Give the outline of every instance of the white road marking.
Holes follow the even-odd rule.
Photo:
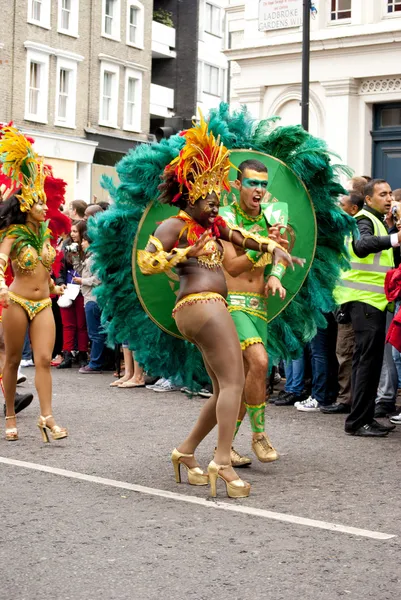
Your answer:
[[[300,525],[378,540],[388,540],[397,536],[395,535],[346,526],[339,524],[296,516],[243,505],[236,505],[209,499],[186,495],[168,491],[95,476],[34,463],[1,457],[0,463],[34,470],[64,477],[112,487],[160,497],[172,500],[194,504],[209,508],[239,513],[293,524]]]

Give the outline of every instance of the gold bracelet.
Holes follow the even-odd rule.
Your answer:
[[[244,237],[242,242],[242,246],[245,250],[247,247],[245,245],[247,239],[248,238]]]
[[[187,260],[187,255],[193,246],[189,246],[186,248],[174,248],[169,252],[164,251],[163,246],[159,239],[150,235],[148,243],[152,244],[156,249],[156,251],[142,250],[138,250],[137,255],[137,263],[142,273],[147,275],[165,272],[171,269],[181,262]]]
[[[232,242],[232,238],[233,232],[231,228],[229,228],[229,235],[228,233],[229,237],[229,241]]]

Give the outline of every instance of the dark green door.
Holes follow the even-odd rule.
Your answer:
[[[374,128],[372,132],[373,146],[373,177],[385,179],[390,184],[393,189],[401,188],[401,102],[389,104],[379,104],[374,107]]]

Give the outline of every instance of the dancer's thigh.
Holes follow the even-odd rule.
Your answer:
[[[19,305],[11,302],[7,309],[3,309],[2,320],[3,326],[5,350],[7,360],[20,363],[24,342],[28,324],[28,319],[27,314],[23,308]]]
[[[178,328],[188,340],[196,344],[200,349],[208,367],[215,376],[220,387],[231,384],[244,386],[244,372],[242,354],[236,330],[230,314],[222,302],[210,302],[204,303],[200,302],[192,305],[184,306],[176,313],[176,320]]]
[[[32,347],[35,359],[35,364],[38,366],[49,366],[50,364],[55,338],[55,323],[51,307],[47,307],[37,314],[32,321],[30,327],[30,335]]]

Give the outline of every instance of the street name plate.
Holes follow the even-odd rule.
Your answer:
[[[302,0],[259,0],[259,31],[268,31],[294,27],[298,27],[302,25]]]

